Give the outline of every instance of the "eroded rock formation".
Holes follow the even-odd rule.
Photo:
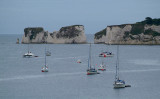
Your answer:
[[[62,27],[60,30],[52,33],[50,33],[46,31],[41,27],[29,28],[25,28],[24,31],[24,35],[22,39],[22,43],[56,43],[63,44],[70,43],[68,44],[73,43],[86,43],[86,37],[84,31],[84,26],[82,25],[74,25],[72,26]]]

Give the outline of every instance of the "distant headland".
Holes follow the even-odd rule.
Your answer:
[[[24,44],[29,43],[48,43],[55,44],[53,43],[58,44],[75,44],[75,43],[79,44],[86,43],[86,37],[84,31],[84,26],[82,25],[74,25],[70,26],[63,27],[58,31],[52,32],[54,33],[50,33],[47,31],[43,31],[45,30],[41,27],[29,27],[24,29],[24,35],[22,39],[22,43]]]
[[[98,43],[115,44],[147,44],[160,44],[160,19],[153,19],[149,17],[146,17],[146,19],[144,21],[138,22],[134,24],[128,24],[116,25],[108,26],[104,29],[99,32],[95,33],[94,39],[94,43]]]

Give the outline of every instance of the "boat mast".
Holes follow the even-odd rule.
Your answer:
[[[91,42],[90,44],[89,55],[90,64],[89,67],[91,70]]]
[[[117,68],[118,78],[119,80],[119,44],[117,49],[118,51],[117,56],[118,54],[117,61]]]
[[[30,40],[28,35],[28,37],[28,54],[29,52],[29,46]]]
[[[88,71],[89,69],[89,65],[90,61],[89,63],[89,57],[88,60]]]
[[[29,52],[29,42],[28,44],[28,54]]]
[[[119,45],[117,45],[117,56],[116,65],[116,69],[115,82],[118,78],[119,80]]]
[[[104,57],[101,57],[102,66],[104,63]],[[102,46],[101,55],[104,51],[104,50]]]
[[[46,66],[46,43],[45,45],[45,68]]]

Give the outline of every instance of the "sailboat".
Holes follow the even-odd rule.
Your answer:
[[[91,42],[90,44],[89,51],[89,55],[88,64],[87,75],[99,74],[99,73],[95,68],[95,66],[92,67],[91,62]]]
[[[45,53],[46,55],[47,56],[51,56],[51,53],[47,48]],[[45,42],[46,44],[48,43],[46,42]]]
[[[114,84],[113,83],[114,88],[125,88],[126,84],[125,86],[125,81],[124,80],[120,80],[119,77],[119,44],[117,47],[117,55],[116,68],[116,72]]]
[[[104,59],[102,57],[102,62],[99,67],[98,70],[105,71],[106,69],[106,65],[104,63]]]
[[[44,67],[42,67],[41,71],[44,72],[48,72],[48,68],[46,62],[46,46],[45,48],[45,63]]]
[[[50,51],[46,51],[46,56],[51,56],[51,52]]]
[[[29,51],[29,43],[28,46],[28,52],[23,55],[23,57],[28,58],[34,57],[34,54]]]

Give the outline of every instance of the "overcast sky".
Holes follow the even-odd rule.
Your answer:
[[[0,34],[23,34],[24,32],[24,28],[29,27],[43,27],[44,29],[45,30],[50,32],[57,31],[62,27],[72,25],[78,25],[76,24],[84,25],[86,34],[93,34],[105,28],[109,25],[117,25],[122,24],[133,23],[144,20],[147,17],[156,18],[160,18],[160,0],[0,0]]]

